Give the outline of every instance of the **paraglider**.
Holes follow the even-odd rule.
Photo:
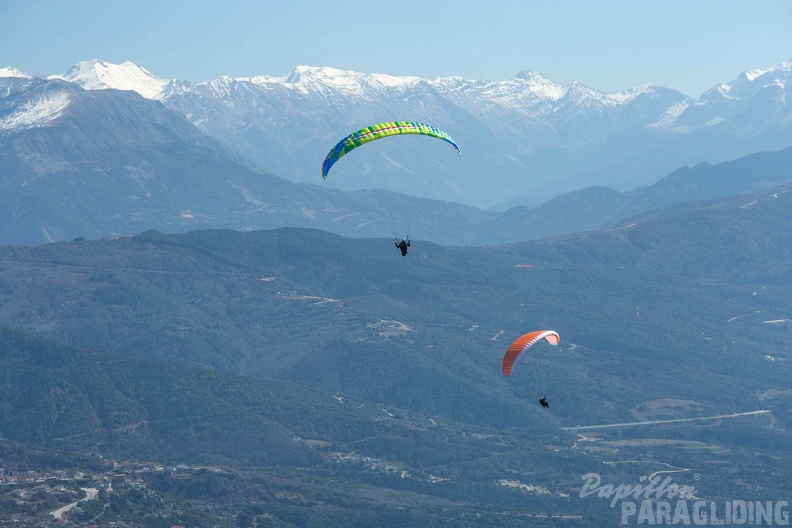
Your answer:
[[[455,141],[445,132],[431,125],[417,122],[405,121],[393,121],[372,125],[352,133],[337,143],[334,148],[329,151],[322,164],[322,175],[324,179],[328,180],[328,174],[333,165],[343,156],[360,146],[373,141],[391,136],[415,134],[436,138],[448,142],[460,155],[461,151]],[[390,220],[387,219],[388,213],[379,201],[376,201],[386,215],[386,219],[393,232],[396,247],[400,250],[403,256],[407,256],[407,249],[410,245],[409,236],[412,225],[415,221],[415,213],[407,230],[407,237],[399,242],[399,237]]]
[[[505,376],[510,376],[515,363],[524,352],[543,339],[553,346],[558,345],[560,338],[557,332],[550,330],[542,330],[525,334],[520,337],[511,344],[503,358],[502,371]]]
[[[416,122],[394,121],[373,125],[354,132],[343,139],[328,153],[322,164],[322,177],[327,180],[330,169],[338,160],[349,152],[360,146],[375,140],[395,135],[416,134],[437,138],[445,141],[451,144],[458,154],[461,154],[459,147],[449,135],[434,126]]]
[[[396,247],[401,250],[401,252],[402,256],[406,256],[408,251],[407,249],[410,245],[410,241],[402,239],[403,240],[399,243],[395,243]]]

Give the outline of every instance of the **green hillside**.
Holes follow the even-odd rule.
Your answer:
[[[271,503],[265,509],[283,520],[309,518],[338,527],[357,517],[406,520],[423,525],[448,526],[469,514],[494,519],[499,515],[518,518],[521,512],[558,510],[580,514],[582,507],[561,500],[560,483],[567,480],[566,473],[585,473],[588,461],[581,453],[549,451],[544,442],[565,443],[568,435],[554,430],[507,433],[440,421],[393,407],[389,410],[360,401],[339,400],[326,393],[290,383],[253,378],[149,360],[137,360],[95,352],[85,352],[10,330],[0,330],[0,437],[12,444],[0,445],[0,470],[12,474],[24,469],[47,475],[66,468],[98,473],[111,471],[106,462],[56,453],[101,453],[105,459],[149,461],[182,469],[175,478],[168,472],[139,472],[135,479],[167,509],[180,501],[209,502],[216,515],[249,505],[250,498]],[[529,477],[532,485],[549,490],[514,503],[516,492],[498,482]],[[121,501],[120,513],[135,517],[138,506],[123,486],[105,501]],[[131,482],[133,471],[117,468],[115,473],[128,472],[121,484]],[[0,501],[0,511],[15,512],[14,506]],[[318,503],[326,503],[325,513],[310,511]],[[221,471],[190,470],[197,464]],[[54,451],[48,454],[32,447],[43,446]],[[433,521],[440,509],[450,513]]]
[[[370,497],[379,516],[412,497],[421,513],[416,521],[394,514],[405,525],[426,526],[434,507],[452,509],[438,524],[507,509],[515,516],[539,511],[585,516],[593,527],[616,514],[602,501],[577,500],[582,475],[595,470],[612,482],[634,482],[639,476],[673,466],[680,482],[690,482],[695,468],[708,498],[761,497],[789,486],[792,417],[789,356],[792,289],[789,240],[792,193],[783,187],[767,193],[650,213],[610,230],[490,248],[443,247],[418,240],[403,258],[388,239],[349,239],[317,230],[287,229],[254,232],[200,231],[173,236],[151,231],[138,236],[0,249],[0,318],[11,330],[2,333],[2,436],[10,441],[64,451],[218,465],[252,489],[247,496],[261,501],[271,483],[315,491],[296,508],[306,516],[319,503],[342,501],[336,482],[356,499],[335,506],[327,524],[342,526],[365,508],[359,497]],[[519,362],[511,378],[500,374],[502,352],[521,332],[550,327],[561,334],[560,346],[537,345]],[[183,485],[154,479],[145,486],[166,500],[206,501],[217,515],[238,499],[194,499]],[[723,416],[728,418],[575,432],[561,427]],[[546,393],[552,407],[545,411],[535,400]],[[279,498],[269,504],[287,518]],[[32,333],[69,346],[31,338]],[[527,491],[539,485],[550,494]]]

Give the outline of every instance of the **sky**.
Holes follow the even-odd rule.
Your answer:
[[[387,0],[371,2],[345,2],[285,0],[0,0],[0,67],[9,66],[32,75],[62,74],[78,61],[96,59],[119,63],[129,60],[163,78],[181,78],[196,82],[214,79],[220,76],[287,75],[298,65],[325,66],[362,72],[417,76],[431,79],[450,76],[495,81],[510,79],[523,70],[537,71],[554,81],[566,84],[575,81],[603,91],[615,91],[649,83],[676,89],[694,97],[746,70],[767,68],[792,59],[792,0]]]

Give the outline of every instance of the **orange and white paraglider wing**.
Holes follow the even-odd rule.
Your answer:
[[[510,345],[503,359],[502,371],[505,376],[510,376],[514,365],[518,358],[528,349],[544,338],[551,345],[558,345],[560,338],[557,332],[550,330],[543,330],[528,333],[521,336]]]

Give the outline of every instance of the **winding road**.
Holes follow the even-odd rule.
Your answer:
[[[76,506],[80,502],[95,499],[98,494],[98,490],[95,488],[82,488],[80,489],[86,493],[86,497],[75,502],[69,504],[49,513],[54,517],[55,520],[60,519],[63,513],[67,512]]]

